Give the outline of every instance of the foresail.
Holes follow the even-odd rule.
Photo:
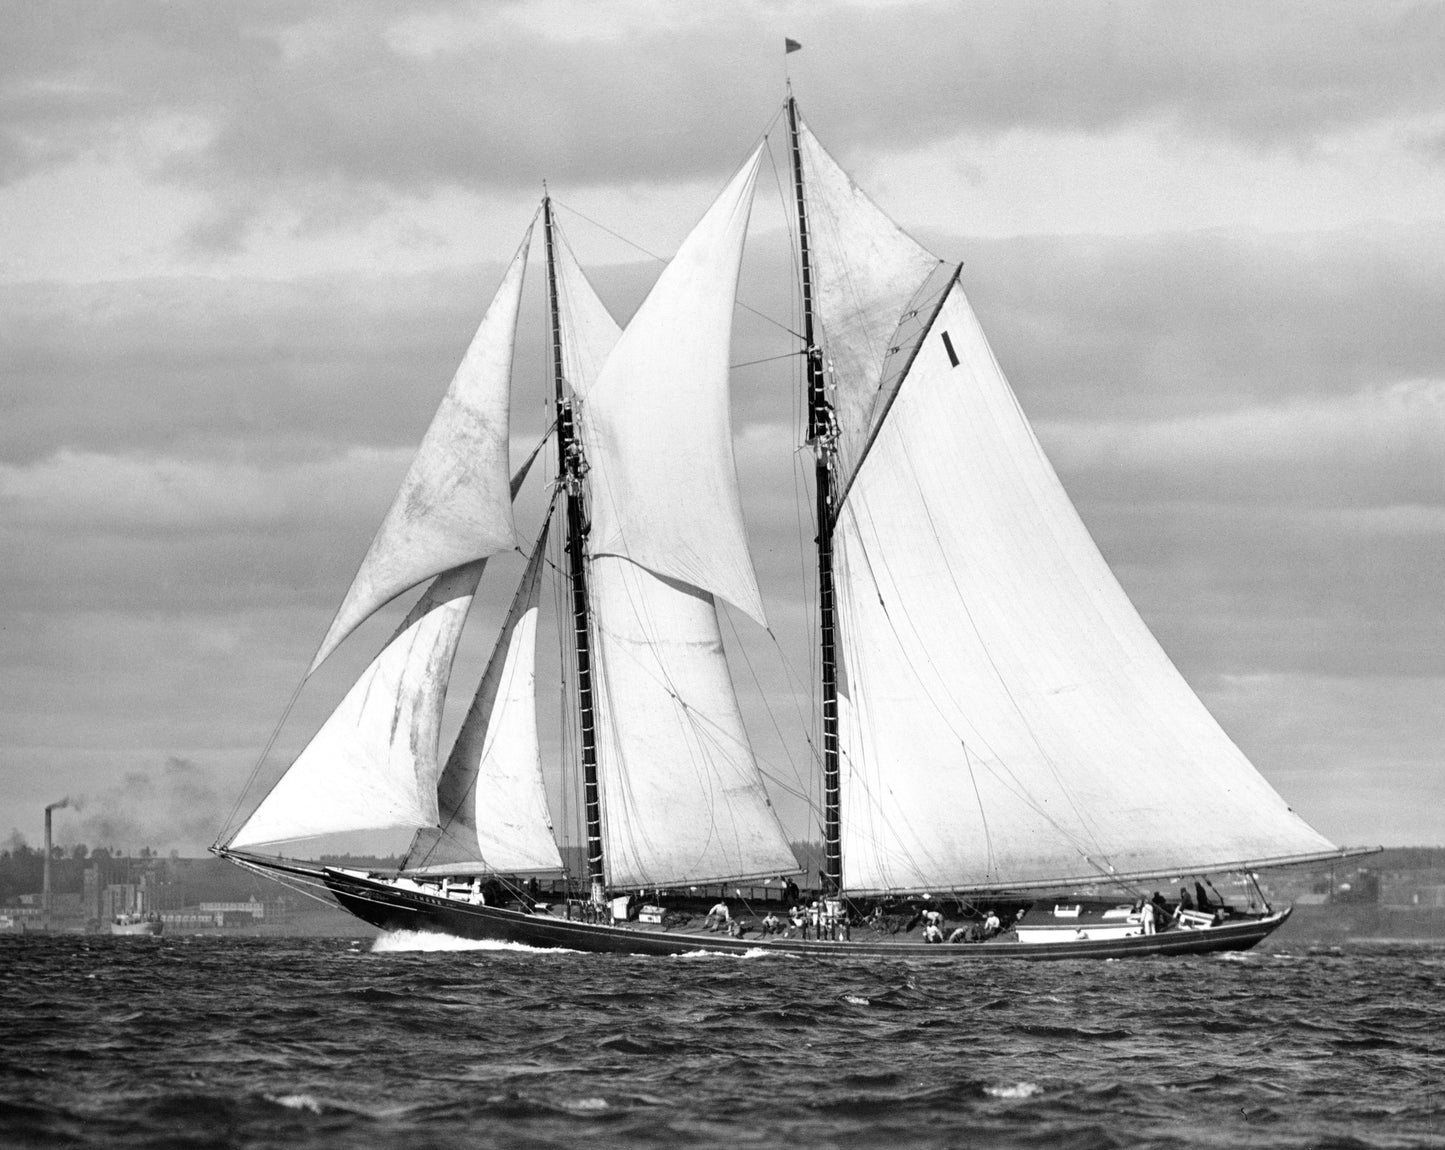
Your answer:
[[[798,868],[763,786],[743,724],[725,658],[715,604],[708,593],[656,575],[622,557],[598,556],[590,566],[598,723],[598,762],[604,801],[605,856],[609,882],[615,887],[663,886],[776,875]]]
[[[438,736],[446,688],[455,651],[484,563],[479,560],[439,576],[408,614],[400,628],[228,845],[235,848],[296,840],[345,831],[435,825],[438,813],[436,788]]]
[[[531,232],[529,228],[427,431],[393,503],[375,537],[310,667],[313,672],[352,631],[381,605],[429,577],[516,546],[508,479],[509,392],[516,324]]]
[[[591,554],[622,556],[656,573],[712,592],[764,624],[763,607],[746,541],[733,454],[728,379],[732,319],[739,266],[761,149],[750,157],[683,244],[629,324],[586,396],[582,419],[592,495]]]
[[[835,535],[846,692],[843,720],[844,882],[853,891],[995,887],[1120,874],[1181,873],[1336,850],[1288,807],[1215,722],[1151,635],[1102,558],[1048,463],[959,286],[954,283],[928,329],[838,512]]]
[[[544,524],[489,662],[437,785],[440,827],[420,829],[408,857],[408,870],[460,872],[519,873],[560,870],[563,865],[553,836],[543,777],[536,718],[535,651],[541,565],[545,562],[547,528]]]
[[[935,310],[952,277],[952,269],[916,243],[869,199],[823,148],[805,124],[798,124],[814,279],[816,312],[826,334],[825,359],[837,427],[838,478],[840,488],[849,482],[923,332],[921,325]]]

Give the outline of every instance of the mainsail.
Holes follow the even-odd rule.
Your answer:
[[[844,885],[853,892],[1014,887],[1094,881],[1112,875],[1166,875],[1333,852],[1336,848],[1295,815],[1225,734],[1167,658],[1114,578],[1044,455],[954,276],[939,277],[936,261],[862,196],[809,134],[804,152],[809,218],[819,236],[819,308],[839,403],[842,496],[834,526],[844,682],[841,714]]]
[[[511,503],[507,493],[510,384],[516,324],[531,232],[529,228],[441,403],[394,500],[367,553],[310,667],[313,672],[356,626],[397,595],[433,575],[517,546]]]
[[[691,233],[638,311],[596,379],[574,376],[594,499],[590,584],[597,681],[597,757],[603,792],[606,875],[615,886],[656,886],[771,875],[797,867],[766,794],[743,725],[724,654],[714,595],[721,595],[761,621],[762,608],[744,535],[731,442],[727,373],[734,291],[759,154],[754,154]]]

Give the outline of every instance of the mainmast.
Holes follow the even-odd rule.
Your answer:
[[[808,442],[814,448],[822,677],[822,754],[824,801],[824,868],[822,877],[825,894],[838,894],[842,886],[837,675],[835,639],[835,598],[832,563],[833,511],[833,467],[836,454],[836,427],[825,389],[822,351],[815,337],[810,254],[796,101],[790,94],[787,101],[793,175],[798,221],[809,419]]]
[[[559,466],[558,481],[566,495],[565,545],[568,577],[571,586],[587,844],[587,862],[592,902],[599,904],[604,900],[604,875],[589,626],[587,583],[583,544],[588,529],[581,494],[586,465],[576,433],[571,397],[565,391],[560,315],[554,254],[554,233],[551,196],[544,196],[543,203],[548,296],[551,325],[557,439]]]

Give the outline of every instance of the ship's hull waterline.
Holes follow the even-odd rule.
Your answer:
[[[981,944],[933,944],[890,937],[838,941],[756,936],[740,938],[696,928],[663,929],[636,924],[598,924],[492,906],[466,903],[451,898],[408,890],[356,873],[326,867],[325,884],[344,909],[382,930],[436,933],[467,939],[583,952],[667,956],[700,953],[748,954],[771,953],[831,958],[884,956],[964,961],[1105,959],[1202,954],[1251,949],[1287,921],[1292,909],[1231,921],[1203,930],[1168,930],[1154,934],[1033,944],[1021,943],[1006,936]]]

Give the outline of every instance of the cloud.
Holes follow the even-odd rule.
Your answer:
[[[1445,309],[1445,229],[1422,224],[1414,228],[1364,227],[1332,233],[1266,236],[1226,230],[1133,237],[1045,237],[976,241],[944,237],[934,246],[966,256],[963,283],[1031,418],[1150,418],[1186,411],[1278,404],[1289,396],[1343,395],[1411,380],[1445,378],[1445,332],[1435,318]]]
[[[1444,379],[1400,383],[1343,395],[1301,397],[1287,403],[1140,421],[1059,421],[1042,424],[1038,430],[1058,468],[1074,477],[1083,491],[1098,491],[1093,481],[1106,474],[1113,500],[1144,502],[1230,502],[1258,507],[1303,506],[1337,511],[1426,505],[1445,515],[1445,383]],[[1429,514],[1400,516],[1396,521],[1405,531],[1429,527]]]
[[[38,524],[49,530],[102,527],[122,533],[181,532],[224,533],[292,526],[326,517],[356,518],[356,509],[381,507],[412,456],[407,449],[352,448],[336,455],[270,468],[238,460],[162,457],[62,450],[32,465],[0,465],[0,504],[11,524]]]
[[[806,94],[840,152],[917,149],[964,134],[1103,133],[1143,123],[1174,137],[1221,139],[1249,148],[1312,149],[1332,135],[1391,119],[1408,120],[1425,139],[1439,131],[1438,110],[1445,105],[1445,12],[1428,5],[1289,7],[1232,4],[1182,12],[1170,4],[1140,7],[925,3],[780,8],[764,3],[680,6],[651,3],[608,6],[606,17],[579,3],[392,6],[373,1],[337,7],[130,4],[120,7],[27,6],[12,16],[0,58],[0,177],[12,180],[87,156],[127,157],[165,180],[207,191],[215,209],[193,238],[220,247],[235,245],[257,214],[287,206],[306,229],[373,212],[391,195],[426,195],[446,187],[503,191],[535,186],[543,176],[572,187],[720,179],[778,107],[777,45],[786,30],[805,39]]]
[[[31,462],[59,451],[249,453],[249,458],[306,458],[353,446],[416,446],[501,279],[501,267],[485,264],[412,275],[317,275],[290,281],[177,277],[81,284],[0,284],[0,367],[5,382],[6,418],[0,422],[0,459]],[[518,392],[514,427],[541,430],[545,335],[541,280],[534,265],[520,322],[513,381]],[[656,267],[627,265],[600,273],[598,286],[626,317],[656,275]]]
[[[1204,694],[1207,703],[1243,749],[1301,815],[1339,843],[1355,845],[1439,843],[1439,811],[1445,799],[1445,773],[1442,764],[1437,702],[1445,691],[1445,676],[1403,676],[1385,669],[1372,679],[1303,673],[1238,675],[1214,682]]]

